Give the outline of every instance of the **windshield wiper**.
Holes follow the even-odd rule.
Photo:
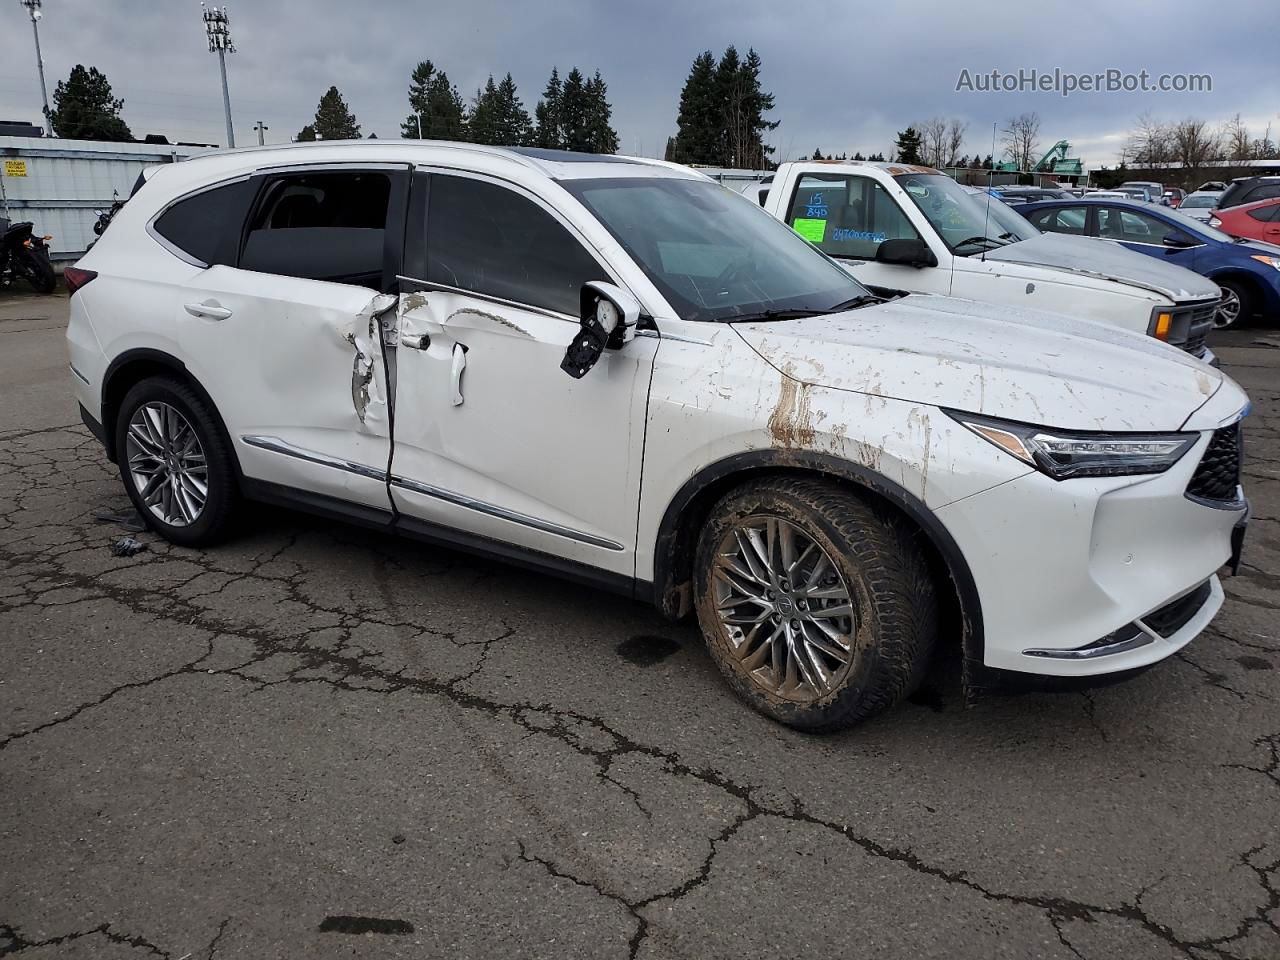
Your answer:
[[[1000,246],[1005,245],[999,239],[983,235],[967,238],[953,245],[957,248],[970,244],[990,243],[994,246]]]
[[[823,312],[828,313],[835,313],[853,309],[874,303],[883,302],[881,298],[873,294],[866,293],[837,304]]]
[[[823,314],[827,312],[823,310],[803,309],[767,309],[759,312],[717,316],[713,318],[713,322],[740,322],[784,320],[804,318]]]

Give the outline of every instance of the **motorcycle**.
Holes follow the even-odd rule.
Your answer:
[[[56,285],[56,277],[49,255],[48,242],[51,236],[38,236],[33,233],[33,222],[12,223],[0,217],[0,289],[9,289],[17,279],[25,280],[38,292],[44,294],[52,293]]]

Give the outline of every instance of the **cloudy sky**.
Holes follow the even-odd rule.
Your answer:
[[[266,122],[268,141],[286,140],[311,119],[322,91],[336,83],[367,134],[398,136],[410,70],[420,58],[435,61],[469,98],[490,74],[512,73],[530,113],[553,65],[603,71],[624,151],[656,155],[674,131],[679,92],[693,56],[705,49],[756,47],[763,59],[765,85],[778,97],[772,141],[781,159],[822,151],[887,151],[898,128],[935,115],[956,116],[970,123],[964,152],[990,152],[992,124],[1029,109],[1042,116],[1041,147],[1068,138],[1089,164],[1113,163],[1134,118],[1143,111],[1170,120],[1194,116],[1219,122],[1239,112],[1259,137],[1270,122],[1273,140],[1280,135],[1280,18],[1273,0],[1218,0],[1210,10],[1199,0],[1144,2],[1081,0],[1066,5],[917,1],[910,4],[753,0],[629,3],[600,0],[376,0],[231,0],[233,36],[239,50],[228,62],[237,142],[252,143],[254,121]],[[207,52],[197,0],[45,0],[41,35],[50,89],[78,62],[101,68],[125,102],[124,115],[136,136],[156,131],[175,139],[222,142],[223,123],[215,57]],[[955,91],[962,68],[977,73],[1057,69],[1084,75],[1102,71],[1211,74],[1211,93],[984,93]],[[0,0],[0,119],[39,119],[39,105],[30,25],[18,0]]]

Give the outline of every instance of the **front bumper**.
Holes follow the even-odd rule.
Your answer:
[[[969,564],[982,606],[984,666],[1049,676],[1080,677],[1137,669],[1167,657],[1199,634],[1222,605],[1222,590],[1215,573],[1234,556],[1233,530],[1247,514],[1246,504],[1208,506],[1189,499],[1184,492],[1211,438],[1207,430],[1188,453],[1164,474],[1134,477],[1080,478],[1058,482],[1037,471],[940,508],[936,514],[952,534]],[[1147,618],[1157,619],[1174,602],[1207,584],[1207,594],[1173,630],[1143,632],[1143,642],[1124,644]],[[1110,642],[1113,650],[1086,657],[1072,653]]]

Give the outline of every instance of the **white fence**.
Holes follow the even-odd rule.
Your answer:
[[[37,234],[52,235],[51,256],[55,261],[73,261],[83,254],[94,237],[92,229],[99,212],[110,207],[114,194],[126,199],[142,169],[149,164],[175,162],[202,151],[197,147],[0,136],[0,215],[12,221],[33,221]]]

